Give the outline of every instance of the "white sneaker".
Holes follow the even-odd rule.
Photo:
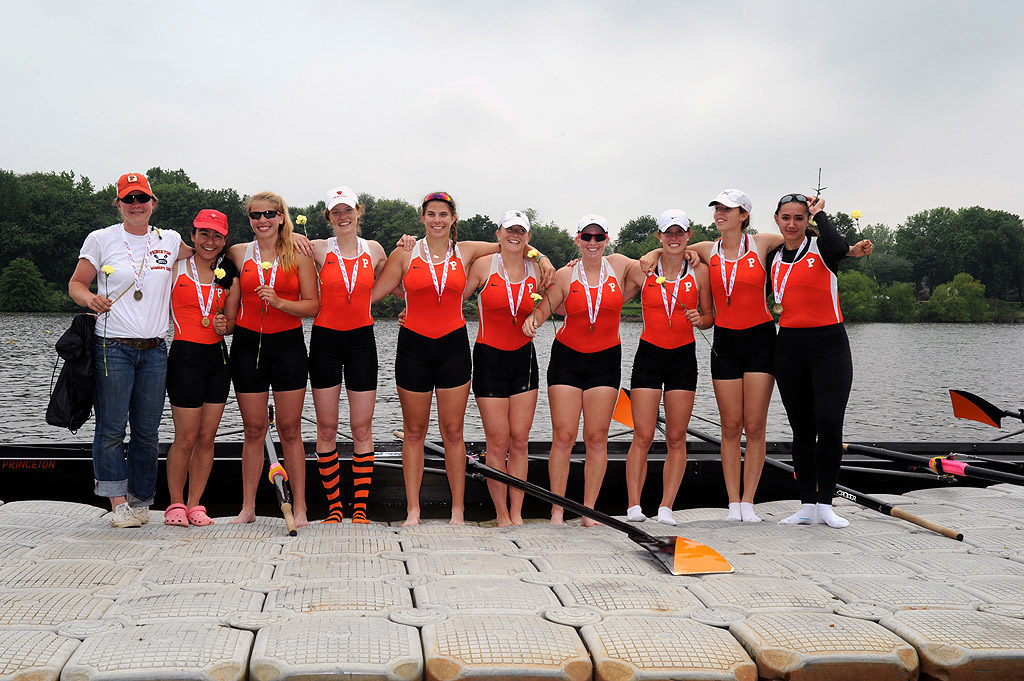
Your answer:
[[[133,511],[127,502],[123,502],[115,507],[111,520],[112,526],[120,528],[137,527],[141,527],[143,521]],[[148,515],[148,506],[147,508],[147,517]]]
[[[131,512],[140,522],[143,525],[149,522],[149,506],[144,506],[136,507],[128,506]]]
[[[642,512],[641,506],[636,505],[628,508],[627,511],[627,520],[631,522],[643,522],[646,520],[646,516]]]

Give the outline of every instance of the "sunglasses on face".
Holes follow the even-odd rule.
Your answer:
[[[251,211],[247,214],[251,220],[259,220],[261,217],[269,219],[273,218],[281,214],[280,212],[275,210],[266,210],[264,211]]]
[[[778,205],[782,205],[791,202],[798,202],[806,204],[809,203],[808,197],[802,194],[789,194],[782,197],[780,200]]]
[[[142,204],[147,203],[153,198],[147,194],[130,194],[118,200],[125,204],[132,204],[136,202]]]
[[[580,239],[587,242],[594,241],[601,242],[605,241],[608,237],[607,233],[602,232],[598,233],[580,233],[579,236]]]

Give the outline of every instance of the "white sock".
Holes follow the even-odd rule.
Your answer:
[[[818,522],[817,506],[812,503],[803,504],[798,512],[778,522],[780,524],[810,525]]]
[[[728,513],[724,519],[727,521],[741,521],[742,517],[740,507],[740,502],[730,502],[728,506]]]
[[[635,505],[627,508],[627,520],[631,522],[643,522],[646,520],[646,516],[642,512],[640,505]]]
[[[818,503],[816,506],[818,522],[824,523],[833,528],[843,528],[849,526],[849,521],[835,513],[831,504]]]
[[[663,506],[659,507],[657,519],[659,523],[675,526],[677,522],[674,518],[672,512],[672,508]]]
[[[743,522],[760,522],[763,520],[755,513],[753,504],[749,502],[740,502],[740,509],[741,517]]]

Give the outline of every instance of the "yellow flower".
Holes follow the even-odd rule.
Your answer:
[[[226,275],[226,271],[222,268],[218,268],[220,267],[214,269],[214,274],[216,278],[221,279],[225,277]]]
[[[267,261],[263,261],[260,263],[260,267],[265,270],[272,268],[273,264]]]
[[[296,216],[295,221],[296,224],[301,226],[306,224],[307,220],[307,216],[301,214]]]
[[[535,293],[531,293],[531,298],[535,301],[539,302],[543,298],[541,294]]]
[[[535,259],[539,256],[539,251],[536,249],[530,249],[526,254],[528,258]]]
[[[863,215],[862,211],[858,210],[854,210],[850,213],[850,217],[856,220],[859,220]]]
[[[656,278],[656,283],[660,285],[664,285],[666,281],[666,277],[664,276],[660,276]]]
[[[101,267],[103,273],[108,276],[115,272],[115,268],[112,266],[108,264]]]

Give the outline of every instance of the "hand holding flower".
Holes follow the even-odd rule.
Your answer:
[[[851,248],[850,255],[857,257],[867,256],[873,253],[873,244],[869,239],[865,239],[858,242]]]
[[[264,304],[275,309],[279,308],[281,300],[274,288],[268,285],[256,286],[255,292]]]
[[[227,333],[228,325],[226,316],[221,311],[213,317],[213,329],[217,334],[222,336]]]

